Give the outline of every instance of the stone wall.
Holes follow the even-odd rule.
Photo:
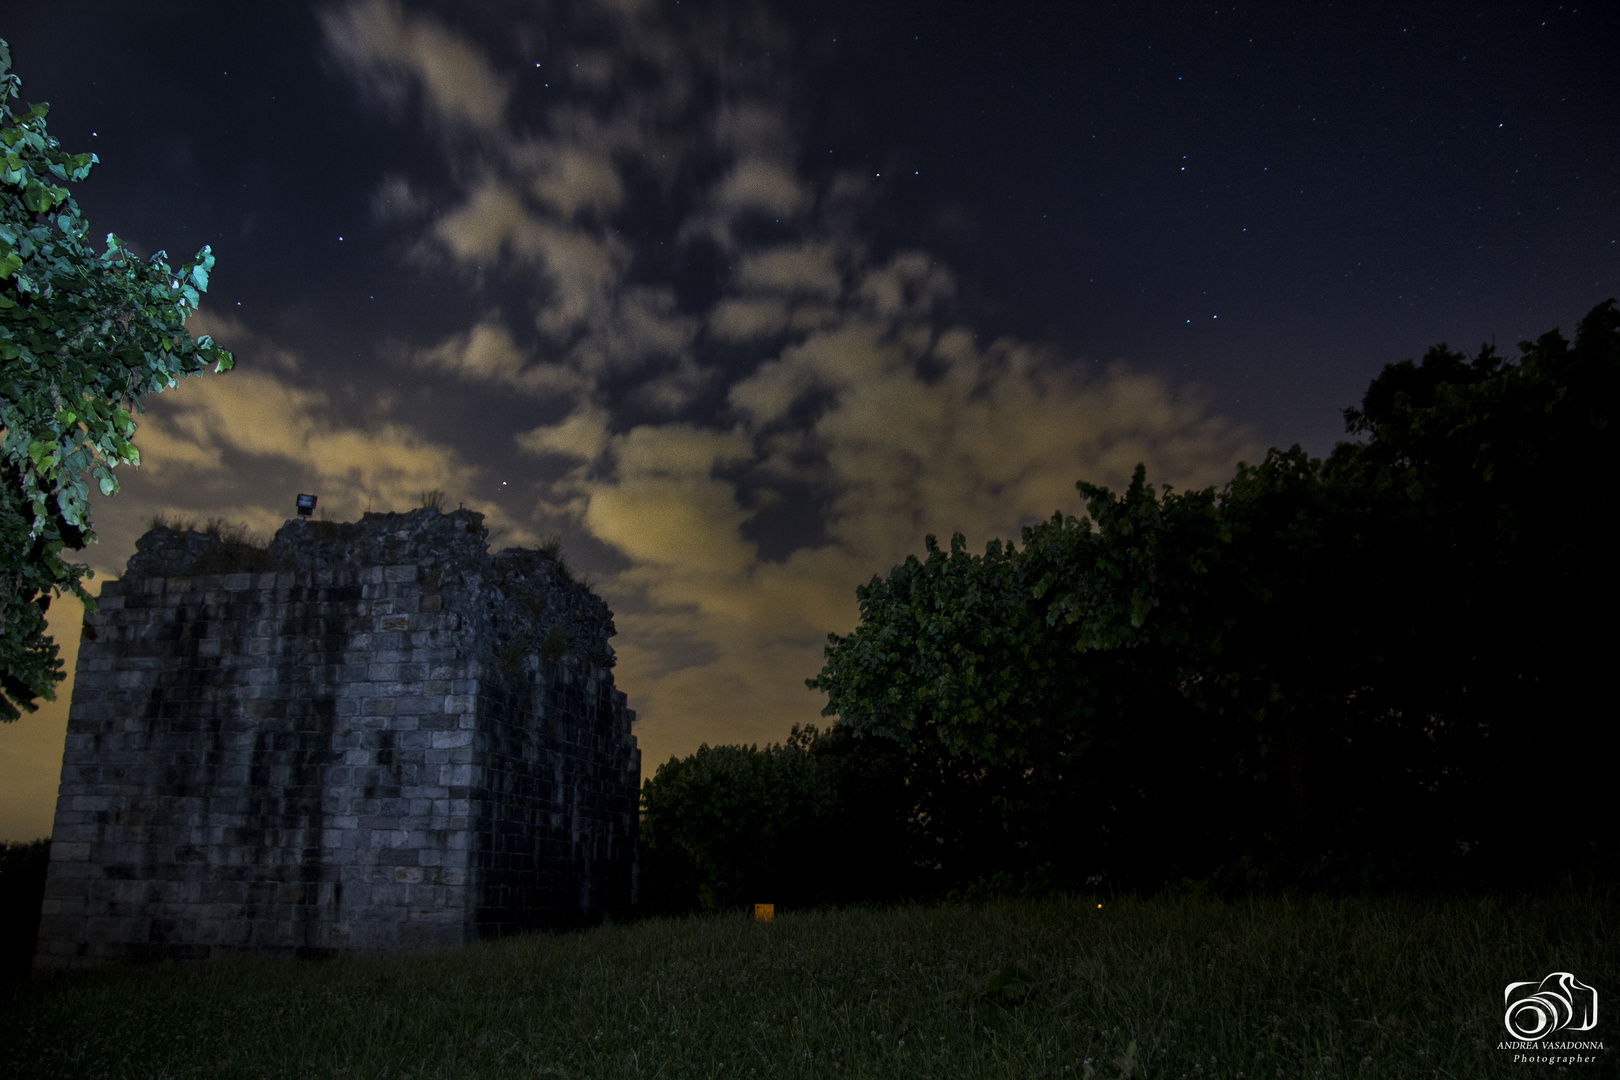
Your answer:
[[[624,695],[613,687],[612,613],[547,553],[517,549],[489,555],[481,514],[422,511],[367,516],[358,524],[288,521],[266,551],[161,528],[142,537],[123,577],[103,585],[97,614],[86,617],[75,680],[36,967],[84,966],[112,959],[197,959],[243,949],[290,955],[417,950],[517,931],[584,923],[634,903],[639,759]]]

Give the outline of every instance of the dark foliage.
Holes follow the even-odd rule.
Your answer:
[[[893,745],[870,739],[862,746],[842,728],[823,733],[813,728],[795,729],[785,745],[703,747],[686,759],[671,759],[643,784],[641,907],[646,914],[733,909],[760,902],[795,907],[898,896],[908,887],[909,868],[903,755]]]
[[[49,858],[50,839],[41,839],[30,842],[10,843],[0,842],[0,975],[18,975],[26,973],[31,964],[37,937]]]
[[[1363,602],[1348,610],[1356,625],[1364,679],[1354,689],[1349,718],[1365,730],[1391,734],[1413,770],[1405,800],[1411,821],[1369,816],[1369,824],[1382,829],[1427,827],[1435,844],[1447,841],[1510,879],[1613,864],[1615,818],[1604,796],[1620,744],[1601,677],[1615,654],[1614,502],[1602,494],[1605,463],[1611,460],[1620,377],[1620,315],[1611,299],[1582,320],[1573,346],[1556,331],[1522,344],[1519,362],[1505,362],[1486,347],[1471,361],[1439,345],[1421,362],[1387,366],[1346,424],[1367,441],[1339,445],[1323,467],[1323,482],[1356,512],[1341,519]]]
[[[830,644],[818,686],[850,732],[887,739],[906,753],[914,838],[925,820],[944,850],[964,853],[953,875],[1144,888],[1198,879],[1221,891],[1530,884],[1564,875],[1613,874],[1614,816],[1603,807],[1604,770],[1619,750],[1598,677],[1614,653],[1613,505],[1595,483],[1614,429],[1620,319],[1611,300],[1583,319],[1573,346],[1554,330],[1506,361],[1486,347],[1472,361],[1439,345],[1420,363],[1388,365],[1346,419],[1350,435],[1325,462],[1275,448],[1219,490],[1156,494],[1140,469],[1123,495],[1081,481],[1089,514],[1025,529],[1023,550],[995,541],[978,557],[958,537],[861,588],[862,626]],[[940,815],[921,810],[931,773],[978,778],[977,798],[960,782]]]
[[[16,720],[24,713],[37,710],[37,698],[53,699],[55,683],[65,677],[59,646],[48,635],[47,611],[60,582],[77,582],[90,574],[87,566],[66,563],[60,556],[65,549],[80,549],[85,543],[84,531],[68,523],[52,502],[38,534],[30,536],[29,509],[19,470],[10,461],[0,460],[0,551],[6,553],[0,557],[0,721]]]
[[[113,470],[121,463],[138,464],[133,413],[144,410],[142,396],[159,392],[212,363],[216,372],[230,369],[234,359],[205,335],[193,340],[184,325],[206,288],[215,259],[208,247],[175,272],[162,252],[140,261],[110,232],[99,254],[87,239],[92,235],[68,184],[84,181],[97,160],[93,153],[67,154],[47,131],[48,104],[13,104],[21,89],[6,42],[0,39],[0,139],[6,147],[6,167],[0,171],[0,554],[0,723],[34,711],[66,675],[43,616],[51,596],[71,592],[93,613],[96,603],[82,585],[90,569],[61,557],[94,539],[89,510],[90,481],[107,497],[120,489]]]
[[[799,729],[784,747],[716,747],[665,765],[645,785],[645,893],[656,910],[1043,892],[1065,888],[1204,891],[1228,895],[1295,889],[1336,893],[1420,888],[1535,887],[1561,879],[1613,878],[1619,868],[1606,773],[1620,752],[1601,677],[1615,651],[1614,504],[1596,486],[1614,431],[1620,316],[1611,300],[1583,319],[1573,346],[1553,331],[1506,361],[1486,347],[1472,360],[1438,345],[1421,362],[1388,365],[1346,417],[1350,435],[1324,463],[1294,447],[1241,467],[1222,490],[1155,493],[1141,468],[1122,495],[1081,481],[1087,518],[1055,518],[974,556],[958,536],[861,587],[862,626],[831,644],[817,680],[839,720],[827,733]]]

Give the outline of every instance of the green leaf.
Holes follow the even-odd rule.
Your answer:
[[[43,185],[36,181],[28,184],[25,190],[23,200],[26,207],[36,213],[43,212],[49,209],[55,204],[51,192]]]
[[[0,720],[14,717],[62,676],[47,663],[55,647],[42,637],[44,624],[25,632],[21,618],[43,608],[35,602],[41,587],[64,588],[85,599],[79,583],[89,568],[70,566],[59,557],[65,543],[94,540],[89,518],[90,479],[106,495],[119,489],[110,467],[122,460],[139,465],[139,455],[129,440],[136,426],[120,404],[160,390],[211,364],[216,371],[230,370],[232,358],[226,350],[194,344],[183,325],[205,289],[214,258],[207,247],[181,282],[164,267],[133,258],[116,234],[108,233],[106,250],[99,253],[86,241],[89,229],[69,189],[100,161],[95,154],[66,154],[46,131],[47,106],[12,109],[18,81],[8,75],[0,80],[0,179],[10,187],[0,192],[0,283],[0,359],[6,365],[0,384],[5,484],[0,485],[0,578],[10,590],[0,594],[0,655],[8,674],[0,693]],[[0,73],[9,67],[9,52],[0,41]]]
[[[1142,628],[1153,605],[1152,599],[1148,592],[1144,581],[1132,595],[1130,606],[1130,625],[1134,628]]]

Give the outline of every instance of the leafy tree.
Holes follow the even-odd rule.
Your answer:
[[[984,834],[983,815],[961,796],[975,788],[999,803],[1010,837],[1029,830],[1013,847],[1030,847],[1029,858],[1049,860],[1057,843],[1064,773],[1084,741],[1108,672],[1072,648],[1072,636],[1052,631],[1042,606],[1029,599],[1039,568],[1010,542],[990,541],[983,555],[970,554],[960,532],[947,555],[929,535],[926,560],[912,558],[857,590],[863,622],[850,636],[829,635],[825,668],[806,685],[829,693],[823,716],[834,714],[854,735],[892,739],[913,752],[917,798],[932,792],[932,806],[922,813],[934,824],[957,821],[934,834],[944,848]]]
[[[826,691],[830,700],[822,715],[836,715],[855,732],[889,738],[909,747],[928,729],[951,750],[988,760],[1023,765],[1033,760],[1037,740],[1048,735],[1065,703],[1061,698],[1071,685],[1069,651],[1054,641],[1040,613],[1030,604],[1013,545],[993,540],[982,557],[966,552],[964,536],[955,534],[948,555],[931,535],[926,538],[927,560],[909,557],[903,565],[857,589],[863,624],[845,638],[830,633],[826,667],[806,685]]]
[[[720,910],[754,902],[772,902],[784,890],[803,891],[798,876],[818,821],[829,805],[830,793],[806,745],[815,735],[795,729],[788,743],[766,746],[703,746],[687,759],[671,759],[643,784],[643,842],[668,870],[686,862],[703,910]]]
[[[95,603],[82,586],[88,567],[66,562],[60,554],[94,540],[88,509],[89,479],[107,496],[119,490],[113,470],[119,463],[139,464],[132,410],[141,410],[141,396],[175,386],[178,377],[198,373],[211,362],[216,372],[230,369],[234,359],[205,335],[194,340],[183,325],[205,292],[215,259],[207,246],[178,271],[170,270],[163,252],[141,261],[112,233],[99,256],[86,240],[88,226],[66,184],[86,179],[96,155],[65,153],[46,130],[47,105],[13,108],[22,83],[10,70],[9,47],[0,40],[0,257],[0,591],[0,720],[15,720],[39,698],[54,699],[54,684],[64,678],[58,647],[47,635],[45,617],[51,597],[70,590],[93,612]]]
[[[1581,320],[1573,346],[1556,330],[1521,345],[1516,363],[1485,346],[1472,360],[1440,344],[1421,360],[1385,366],[1357,409],[1346,410],[1347,428],[1365,441],[1339,444],[1323,469],[1342,501],[1359,508],[1349,538],[1364,599],[1355,611],[1363,625],[1368,673],[1352,705],[1371,728],[1403,730],[1406,745],[1424,750],[1427,815],[1449,830],[1448,841],[1503,869],[1532,852],[1552,865],[1572,865],[1613,844],[1613,815],[1602,801],[1607,765],[1620,749],[1599,676],[1613,664],[1617,575],[1613,555],[1615,504],[1601,493],[1613,444],[1620,377],[1620,314],[1611,298]],[[1551,820],[1535,811],[1556,806]]]
[[[1078,523],[1053,521],[1030,532],[1030,551],[1043,557],[1050,568],[1036,586],[1037,595],[1052,590],[1050,619],[1079,627],[1078,649],[1139,652],[1150,682],[1164,692],[1173,686],[1197,712],[1199,729],[1176,732],[1177,741],[1198,743],[1201,756],[1218,744],[1231,772],[1287,794],[1289,829],[1298,837],[1310,832],[1312,743],[1339,693],[1337,635],[1323,613],[1335,609],[1329,598],[1333,508],[1318,474],[1321,464],[1296,446],[1287,451],[1272,449],[1257,467],[1242,463],[1226,488],[1154,496],[1140,467],[1123,497],[1083,481],[1077,485],[1087,500],[1088,518]]]
[[[1024,532],[1024,550],[993,544],[983,558],[936,548],[861,588],[862,623],[852,635],[831,638],[818,686],[846,725],[921,750],[930,736],[957,757],[1056,774],[1057,784],[1036,783],[1047,822],[1064,815],[1072,858],[1098,852],[1142,878],[1270,858],[1332,874],[1343,887],[1355,865],[1439,867],[1481,841],[1507,852],[1552,851],[1565,863],[1612,840],[1601,769],[1617,750],[1614,724],[1598,714],[1596,674],[1614,654],[1613,508],[1592,489],[1612,436],[1620,353],[1620,319],[1611,300],[1583,320],[1573,348],[1556,332],[1526,344],[1517,364],[1485,350],[1472,362],[1440,345],[1422,362],[1387,366],[1346,424],[1366,441],[1341,444],[1327,462],[1276,448],[1221,489],[1156,495],[1140,467],[1123,496],[1081,481],[1089,516],[1053,519]],[[1552,798],[1565,810],[1556,826],[1522,808],[1526,797]]]
[[[26,973],[32,961],[39,923],[49,860],[50,839],[39,839],[31,842],[0,842],[0,976],[11,976]]]
[[[1088,632],[1062,590],[1052,587],[1070,565],[1106,566],[1105,544],[1088,522],[1057,518],[1024,533],[1025,550],[993,540],[981,556],[968,553],[959,534],[946,554],[930,536],[925,560],[912,559],[859,589],[863,622],[852,635],[829,637],[824,668],[808,685],[828,692],[827,713],[857,734],[900,740],[907,748],[910,795],[924,854],[953,885],[1000,872],[1028,873],[1050,864],[1087,875],[1110,864],[1117,872],[1165,846],[1135,843],[1167,808],[1155,795],[1159,786],[1173,787],[1186,770],[1170,762],[1165,748],[1192,747],[1192,742],[1163,739],[1166,725],[1184,726],[1185,704],[1170,691],[1161,649],[1086,646]],[[1130,512],[1158,513],[1160,506],[1139,474],[1129,497]],[[1141,763],[1150,752],[1160,760],[1152,784],[1144,784]]]
[[[829,691],[828,708],[856,731],[897,739],[920,751],[929,733],[951,753],[990,769],[1014,765],[1026,774],[1034,862],[1082,873],[1105,868],[1118,879],[1161,877],[1176,867],[1207,873],[1216,859],[1236,857],[1284,820],[1303,838],[1309,823],[1308,750],[1337,693],[1311,597],[1326,535],[1328,502],[1315,461],[1298,449],[1272,452],[1259,467],[1244,466],[1224,491],[1154,492],[1140,466],[1123,496],[1081,481],[1089,516],[1054,519],[1024,531],[1024,549],[992,542],[982,558],[966,553],[958,535],[948,556],[929,537],[927,560],[914,559],[859,589],[863,622],[852,635],[830,637],[823,672],[808,684]],[[1021,810],[1004,785],[998,795],[1010,836]]]
[[[704,747],[686,759],[671,759],[643,784],[641,907],[644,912],[670,914],[764,902],[797,907],[937,895],[978,868],[984,841],[956,810],[963,802],[950,774],[928,776],[938,759],[904,752],[891,740],[861,737],[841,723],[826,730],[796,726],[784,745]]]

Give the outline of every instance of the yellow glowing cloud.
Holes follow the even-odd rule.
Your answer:
[[[580,490],[579,512],[582,523],[595,536],[645,567],[679,567],[708,578],[745,568],[754,559],[753,546],[740,538],[739,528],[748,515],[737,506],[734,486],[711,475],[716,465],[747,458],[753,451],[753,441],[741,432],[710,431],[683,424],[638,427],[625,434],[609,437],[606,432],[606,415],[588,406],[558,424],[540,428],[518,437],[519,446],[531,453],[558,453],[590,462],[606,452],[614,464],[614,480],[608,484],[587,480],[577,471],[566,483]]]
[[[561,226],[532,216],[512,189],[493,180],[478,186],[467,202],[445,214],[433,227],[433,235],[462,263],[484,264],[507,252],[518,258],[538,261],[545,269],[554,291],[549,303],[540,314],[539,323],[546,331],[562,332],[580,321],[595,308],[605,306],[607,293],[618,278],[629,256],[623,244],[579,228]]]
[[[657,427],[644,426],[636,428],[615,440],[614,449],[620,474],[629,477],[664,476],[697,478],[708,476],[716,465],[746,459],[752,452],[752,440],[741,431],[712,431],[685,424],[671,424]]]
[[[738,281],[746,288],[791,294],[805,294],[835,298],[841,290],[841,279],[835,264],[833,245],[825,243],[810,243],[771,249],[745,257],[738,273]]]
[[[734,384],[729,394],[730,403],[750,414],[755,423],[765,424],[784,416],[795,401],[812,388],[841,386],[856,381],[866,368],[882,368],[904,358],[896,346],[883,342],[884,327],[868,320],[850,319],[785,350],[780,358],[762,363],[753,375]]]
[[[519,254],[532,255],[539,249],[538,222],[531,219],[517,195],[506,187],[492,180],[475,189],[467,202],[444,215],[434,226],[434,235],[455,257],[464,262],[496,259],[507,246]]]
[[[712,332],[721,337],[732,340],[746,340],[754,337],[778,333],[787,327],[789,314],[786,303],[775,299],[744,299],[728,298],[719,304],[710,318],[709,325]]]
[[[874,304],[881,315],[892,317],[908,314],[925,315],[936,301],[949,297],[955,290],[954,280],[947,270],[934,265],[934,261],[924,253],[909,252],[898,255],[886,266],[869,274],[862,285],[862,294]]]
[[[547,154],[543,173],[532,183],[535,194],[567,218],[573,217],[582,209],[612,210],[623,201],[623,188],[610,158],[602,152],[571,146],[551,148]]]
[[[774,161],[747,157],[738,164],[722,183],[716,194],[716,203],[730,210],[758,209],[786,216],[795,215],[809,204],[809,196],[802,184],[790,169]]]
[[[324,481],[329,504],[365,506],[373,501],[383,506],[411,505],[425,489],[468,490],[476,471],[460,462],[454,450],[430,443],[402,425],[384,424],[365,429],[340,425],[321,418],[335,413],[324,393],[289,386],[269,374],[238,369],[215,377],[185,381],[158,399],[136,436],[136,446],[151,443],[160,475],[192,467],[216,467],[225,451],[291,462]]]
[[[648,568],[679,568],[683,575],[717,576],[746,567],[753,560],[753,548],[739,538],[738,529],[747,516],[736,507],[733,485],[715,480],[660,478],[635,478],[591,493],[583,522],[593,535]]]
[[[519,390],[530,395],[546,397],[580,392],[590,389],[591,381],[563,364],[528,363],[505,328],[485,321],[466,333],[454,335],[438,346],[416,353],[416,362],[423,366],[448,371],[470,381],[483,381]]]
[[[607,423],[609,418],[605,411],[587,405],[558,424],[539,427],[515,437],[521,449],[536,455],[549,453],[576,458],[588,462],[596,460],[606,448],[608,441]]]
[[[164,476],[178,469],[214,470],[222,466],[221,448],[215,445],[203,445],[190,438],[180,437],[163,425],[146,422],[144,417],[137,421],[136,445],[140,456],[139,468],[147,475]]]
[[[374,92],[395,103],[403,96],[405,79],[419,81],[428,104],[440,118],[478,128],[493,129],[500,125],[509,93],[505,80],[495,75],[481,52],[430,19],[407,17],[398,3],[374,0],[316,13],[331,48]]]

